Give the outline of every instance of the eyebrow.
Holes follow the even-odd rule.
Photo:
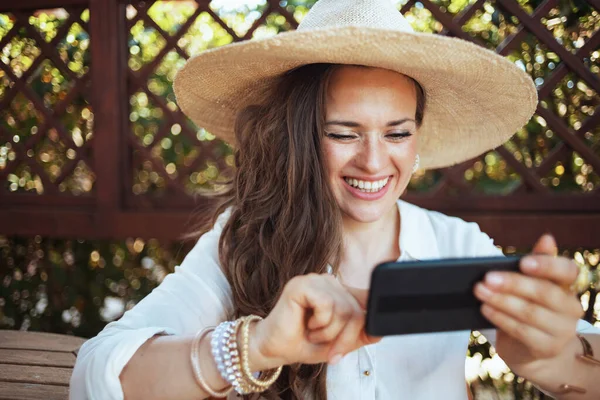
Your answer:
[[[333,121],[328,121],[324,124],[327,125],[337,125],[354,128],[362,126],[358,123],[353,121],[335,120],[331,120]],[[410,118],[404,118],[402,119],[390,121],[385,125],[388,127],[397,126],[410,121],[415,122],[415,120]]]

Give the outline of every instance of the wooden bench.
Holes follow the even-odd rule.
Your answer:
[[[0,400],[67,400],[69,380],[74,366],[78,349],[86,340],[71,336],[46,333],[11,331],[0,331]],[[467,387],[468,399],[472,400],[472,395],[469,387]]]
[[[46,333],[13,331],[0,330],[0,400],[68,400],[68,385],[78,350],[85,341],[84,339],[71,336]]]

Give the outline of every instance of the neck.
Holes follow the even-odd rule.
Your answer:
[[[351,265],[364,264],[375,266],[374,264],[384,261],[389,261],[398,257],[400,249],[398,243],[399,233],[400,227],[398,207],[395,205],[387,214],[382,216],[379,220],[366,223],[353,220],[344,216],[342,229],[344,241],[341,260],[342,264]]]

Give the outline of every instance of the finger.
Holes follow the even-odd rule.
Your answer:
[[[557,246],[556,242],[554,238],[551,234],[543,234],[538,240],[535,244],[533,248],[532,253],[537,254],[543,254],[552,256],[556,256],[558,252]]]
[[[546,255],[530,255],[525,257],[521,260],[520,267],[521,271],[528,275],[546,279],[565,287],[574,283],[579,273],[579,269],[573,260],[563,257],[553,257]]]
[[[329,353],[328,358],[330,364],[336,364],[342,356],[354,350],[359,347],[358,340],[364,328],[365,322],[365,316],[358,304],[352,316],[335,340]]]
[[[362,329],[360,337],[359,342],[361,346],[372,344],[380,342],[383,338],[383,336],[374,336],[368,335],[364,329],[364,328]]]
[[[543,306],[558,313],[579,317],[581,313],[581,306],[577,299],[574,295],[568,293],[554,283],[546,280],[512,272],[504,272],[494,271],[486,274],[484,282],[488,287],[495,291],[522,297],[528,300]]]
[[[294,277],[288,284],[291,301],[297,304],[301,309],[310,311],[311,315],[307,323],[308,329],[317,329],[326,326],[331,323],[333,317],[335,300],[331,293],[323,283],[324,278],[316,274],[310,274],[300,277]]]
[[[321,306],[316,308],[312,310],[309,318],[307,324],[307,329],[312,331],[321,329],[330,324],[334,316],[334,305],[335,303],[330,296],[326,301],[323,301]]]
[[[528,301],[523,298],[507,294],[495,292],[482,283],[478,283],[475,287],[475,295],[485,303],[513,318],[519,321],[530,325],[552,336],[560,336],[567,333],[570,322],[577,320],[573,317],[565,317],[557,313],[535,303]]]
[[[364,313],[366,313],[368,303],[369,291],[368,289],[361,289],[353,287],[342,285],[352,296],[356,299]],[[363,328],[360,337],[359,342],[363,345],[373,344],[381,341],[384,337],[371,336],[366,333]]]
[[[497,328],[525,345],[533,355],[543,358],[548,358],[554,356],[556,351],[560,347],[558,341],[547,333],[543,332],[538,329],[515,319],[487,304],[483,304],[481,307],[482,314]]]
[[[306,351],[305,349],[304,353],[306,354],[307,358],[303,359],[303,363],[307,363],[312,364],[319,363],[328,362],[328,357],[330,346],[329,344],[317,344],[307,343]]]
[[[310,312],[310,316],[307,322],[307,329],[312,330],[317,330],[329,325],[332,321],[334,317],[335,297],[325,291],[315,288],[306,294],[308,298],[308,305],[311,309]]]
[[[317,330],[311,330],[308,335],[308,339],[313,343],[317,343],[330,342],[337,338],[348,322],[353,318],[355,313],[363,314],[362,310],[355,299],[337,283],[332,285],[328,290],[331,294],[334,300],[333,311],[333,316],[329,324]]]
[[[344,299],[336,299],[334,305],[334,310],[332,318],[329,324],[319,329],[308,331],[308,340],[312,343],[328,343],[334,341],[343,330],[348,322],[353,318],[356,311],[351,304],[350,304]]]
[[[369,291],[368,289],[361,289],[353,287],[343,285],[343,286],[356,300],[362,309],[366,309],[367,307]]]

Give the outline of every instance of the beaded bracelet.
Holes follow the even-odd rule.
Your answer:
[[[243,319],[241,318],[234,322],[235,326],[235,329],[231,329],[228,341],[229,348],[235,356],[231,360],[231,367],[235,373],[235,379],[232,383],[235,390],[240,394],[244,395],[262,391],[261,388],[253,384],[244,377],[242,373],[241,360],[239,354],[238,342],[239,332]]]
[[[227,321],[220,324],[217,328],[211,342],[211,348],[218,369],[223,379],[230,383],[235,391],[240,394],[249,394],[262,391],[262,388],[255,385],[243,377],[241,370],[241,366],[238,345],[238,332],[243,319],[241,318],[235,321]]]
[[[244,318],[241,329],[242,343],[241,356],[242,366],[242,370],[244,378],[261,389],[260,392],[264,391],[276,381],[282,370],[282,366],[265,372],[265,376],[260,379],[255,378],[250,368],[249,361],[249,330],[251,322],[262,320],[261,316],[251,315]]]
[[[225,349],[222,349],[222,347],[227,346],[227,339],[224,335],[225,331],[233,324],[231,321],[225,321],[217,326],[212,336],[211,341],[211,351],[219,372],[222,377],[225,381],[230,382],[228,375],[226,371],[226,367],[224,361],[224,357],[231,358],[231,354]]]
[[[192,345],[190,357],[195,379],[200,388],[211,396],[213,397],[222,398],[226,397],[234,389],[231,387],[219,392],[214,390],[207,384],[201,371],[199,357],[199,347],[202,339],[210,332],[216,329],[212,327],[208,327],[198,332],[192,341]]]

